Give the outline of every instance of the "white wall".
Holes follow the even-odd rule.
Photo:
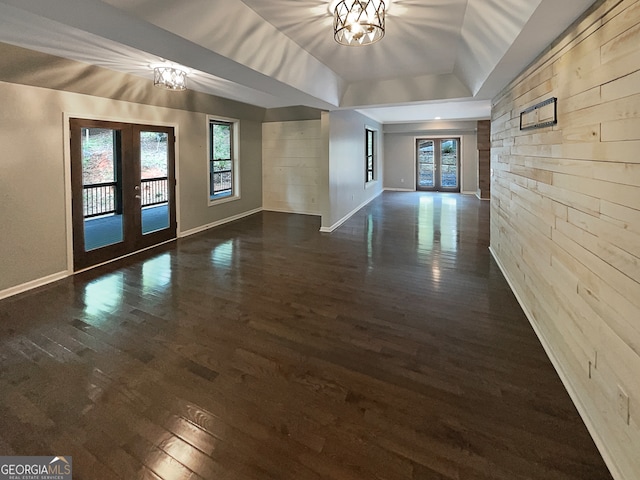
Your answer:
[[[494,100],[492,120],[491,248],[560,375],[616,480],[638,480],[640,474],[640,153],[640,0],[602,1],[549,50]],[[558,98],[558,125],[530,131],[519,131],[519,114],[525,109],[551,97]]]
[[[460,153],[461,175],[461,193],[475,194],[477,190],[478,174],[478,161],[476,128],[477,122],[473,122],[432,122],[417,124],[392,124],[384,126],[384,156],[386,160],[384,166],[384,188],[388,189],[409,190],[414,191],[416,187],[416,149],[415,144],[416,138],[434,138],[457,137],[461,138]]]
[[[322,119],[324,132],[328,135],[328,196],[323,203],[322,231],[331,231],[335,229],[351,215],[382,192],[384,156],[384,141],[382,129],[380,124],[354,111],[336,111],[323,113]],[[374,176],[376,180],[365,184],[365,128],[377,129],[377,159]]]
[[[263,136],[262,158],[263,164],[263,209],[268,210],[295,213],[321,215],[320,193],[325,191],[319,185],[325,160],[322,155],[322,136],[320,120],[305,120],[264,123],[262,128]]]

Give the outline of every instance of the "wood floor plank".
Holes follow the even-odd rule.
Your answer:
[[[263,212],[0,301],[0,455],[43,455],[71,453],[77,478],[229,480],[612,480],[569,397],[488,250],[490,205],[467,195],[388,192],[364,207],[332,234],[320,233],[318,217]]]

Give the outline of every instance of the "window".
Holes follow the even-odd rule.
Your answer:
[[[375,178],[374,170],[375,168],[376,135],[376,131],[365,127],[366,138],[365,153],[365,175],[366,183],[372,182]]]
[[[236,172],[237,172],[235,145],[235,134],[236,126],[234,122],[215,120],[210,120],[209,125],[210,145],[209,168],[209,190],[210,200],[215,200],[237,196]]]

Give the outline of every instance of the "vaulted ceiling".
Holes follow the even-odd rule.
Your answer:
[[[304,105],[323,109],[354,108],[382,122],[429,120],[437,116],[454,119],[488,117],[491,99],[594,2],[591,0],[389,0],[386,35],[379,43],[363,47],[339,46],[332,37],[331,0],[0,0],[0,41],[152,79],[150,65],[163,60],[190,67],[189,88],[268,108]]]

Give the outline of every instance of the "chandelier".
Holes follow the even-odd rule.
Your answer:
[[[186,90],[186,83],[187,71],[178,68],[167,66],[154,66],[154,86],[167,89],[169,90],[178,91]]]
[[[385,4],[383,0],[342,0],[336,6],[334,12],[334,39],[340,44],[350,46],[368,45],[376,42],[384,36],[385,32]]]

